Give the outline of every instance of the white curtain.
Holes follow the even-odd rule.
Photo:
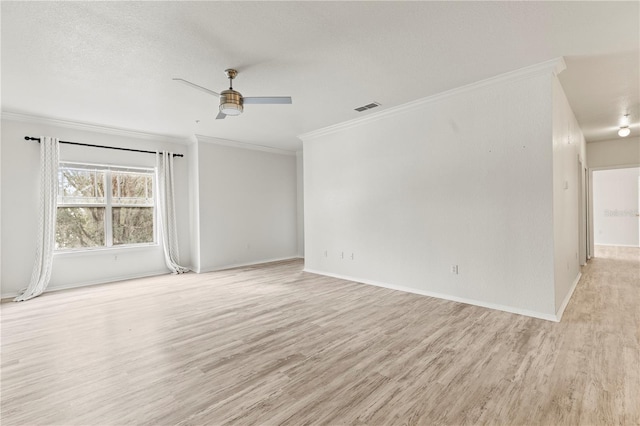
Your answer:
[[[59,143],[58,138],[40,137],[40,163],[41,173],[38,237],[36,251],[36,257],[30,283],[14,301],[25,301],[43,293],[50,281],[55,245],[55,234],[57,203],[58,181]]]
[[[189,269],[179,265],[179,256],[176,219],[175,211],[174,182],[173,153],[164,151],[157,154],[158,186],[157,196],[159,215],[159,222],[165,257],[165,262],[168,268],[175,274],[181,274],[189,271]]]

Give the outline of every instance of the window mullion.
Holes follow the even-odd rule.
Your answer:
[[[152,208],[153,214],[153,231],[154,229],[153,235],[154,243],[158,243],[160,236],[159,232],[160,232],[158,224],[158,214],[160,214],[158,207],[159,205],[157,197],[153,197],[153,204]],[[156,168],[150,178],[151,178],[152,187],[157,193],[158,183],[158,172]]]
[[[106,247],[113,247],[113,235],[112,212],[112,183],[111,170],[106,170],[106,173],[104,174],[106,182],[104,186],[105,190],[105,198],[106,202],[105,211],[105,221],[104,219]]]

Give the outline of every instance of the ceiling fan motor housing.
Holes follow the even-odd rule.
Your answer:
[[[220,110],[223,114],[228,115],[240,115],[243,111],[243,100],[242,95],[238,92],[232,89],[228,89],[221,92],[220,97]]]

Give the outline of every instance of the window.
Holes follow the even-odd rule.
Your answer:
[[[59,183],[56,232],[56,250],[62,250],[109,247],[142,244],[150,244],[155,242],[155,206],[153,194],[154,170],[150,169],[118,167],[71,163],[61,163],[58,170]]]

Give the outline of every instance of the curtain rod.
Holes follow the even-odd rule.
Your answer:
[[[101,145],[89,144],[76,142],[62,141],[58,142],[62,144],[67,144],[84,146],[102,148],[117,150],[129,151],[136,152],[156,154],[158,153],[154,151],[142,150],[128,148],[114,147]],[[31,140],[40,142],[40,138],[25,136],[25,140]],[[183,157],[183,154],[174,153],[172,157]]]

